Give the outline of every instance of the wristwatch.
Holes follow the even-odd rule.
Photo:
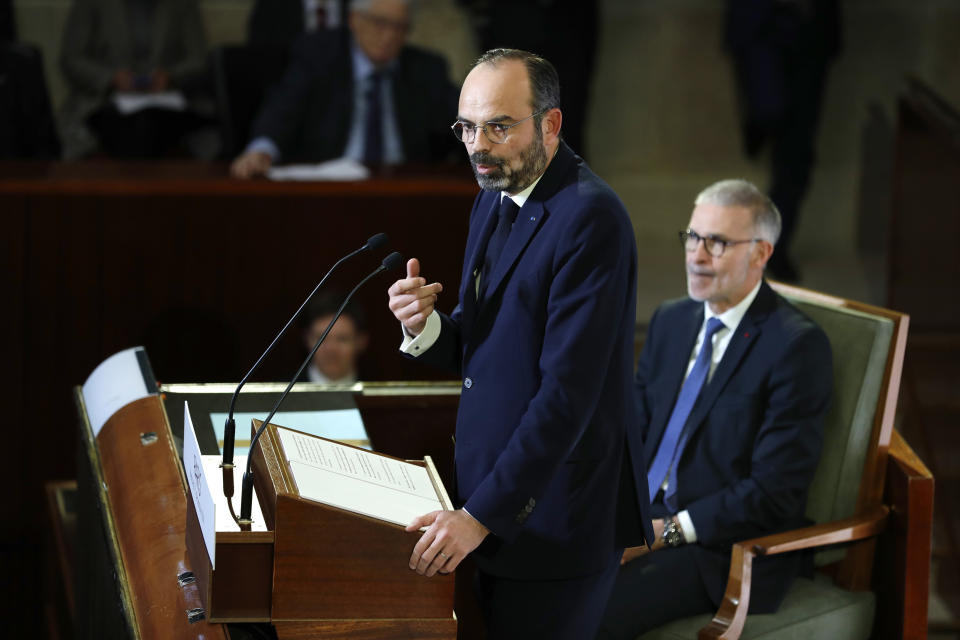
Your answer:
[[[686,541],[681,527],[674,519],[670,519],[665,521],[664,528],[661,537],[666,546],[671,547],[678,547]]]

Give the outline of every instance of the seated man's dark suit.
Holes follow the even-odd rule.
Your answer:
[[[320,162],[342,156],[347,145],[355,102],[353,68],[349,34],[345,31],[308,34],[297,39],[290,50],[290,62],[282,80],[268,98],[252,129],[251,138],[268,137],[279,147],[282,162]],[[459,150],[449,128],[457,108],[458,92],[449,80],[447,64],[440,56],[412,46],[405,46],[390,71],[394,110],[406,163],[428,163],[446,160]]]
[[[509,239],[477,302],[475,291],[477,265],[482,264],[485,244],[496,226],[500,192],[480,191],[471,214],[458,306],[450,317],[442,313],[440,338],[418,358],[456,371],[464,377],[456,429],[456,497],[462,507],[492,532],[472,554],[486,581],[499,581],[498,593],[513,592],[515,597],[494,596],[488,617],[488,637],[589,638],[602,611],[622,547],[651,538],[646,496],[617,489],[629,474],[624,430],[635,418],[630,384],[635,313],[636,253],[629,216],[613,192],[563,142],[517,217]],[[586,636],[565,620],[592,616],[593,624]],[[594,580],[597,588],[584,591],[578,582]]]
[[[720,604],[728,576],[730,547],[734,542],[805,525],[806,497],[820,457],[823,423],[832,390],[832,361],[828,339],[819,327],[763,282],[756,296],[733,335],[711,379],[704,385],[683,430],[687,441],[676,464],[676,509],[687,510],[696,532],[696,543],[656,550],[622,566],[606,615],[602,637],[631,637],[671,619],[713,610]],[[635,388],[639,417],[638,427],[627,431],[632,445],[641,441],[647,468],[654,458],[683,381],[691,353],[704,320],[704,303],[687,298],[664,303],[654,314],[636,373]],[[750,612],[775,611],[795,577],[808,565],[807,556],[789,554],[755,561]],[[663,516],[671,515],[658,500],[653,506]]]

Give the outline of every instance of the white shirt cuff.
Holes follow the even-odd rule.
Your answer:
[[[260,136],[249,143],[243,153],[258,152],[265,153],[271,157],[272,162],[278,162],[280,154],[279,149],[273,140],[265,136]]]
[[[441,327],[441,323],[438,313],[434,310],[427,318],[424,328],[418,336],[411,336],[403,325],[401,325],[403,333],[403,341],[400,347],[401,352],[411,355],[415,357],[426,351],[434,344],[440,335]]]
[[[683,532],[685,542],[689,544],[695,543],[697,540],[696,532],[691,518],[687,510],[683,510],[676,514],[678,521]]]

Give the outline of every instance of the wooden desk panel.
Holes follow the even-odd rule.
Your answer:
[[[347,291],[392,249],[422,260],[425,275],[454,288],[458,283],[470,205],[477,189],[470,176],[422,177],[387,177],[363,183],[304,183],[238,182],[220,175],[210,165],[121,165],[91,176],[92,167],[77,165],[72,172],[61,165],[18,166],[18,172],[0,164],[0,204],[6,212],[23,211],[23,277],[28,317],[41,321],[26,330],[45,337],[25,344],[32,354],[49,335],[71,335],[85,340],[83,375],[104,356],[138,341],[147,341],[159,379],[170,381],[237,380],[334,261],[376,232],[390,235],[389,249],[355,258],[330,279],[330,286]],[[356,297],[367,310],[373,340],[361,373],[369,379],[435,378],[395,356],[398,331],[385,305],[385,289],[400,271],[373,279]],[[281,380],[294,372],[304,352],[298,335],[291,335],[265,365],[261,379]],[[49,313],[61,305],[70,309],[69,320]],[[453,309],[455,295],[444,296],[443,308]]]

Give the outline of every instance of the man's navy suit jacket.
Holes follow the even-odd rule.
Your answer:
[[[476,270],[482,263],[486,243],[496,223],[500,192],[480,192],[471,213],[458,306],[449,317],[441,313],[442,330],[436,343],[419,358],[456,369],[463,378],[456,431],[456,492],[459,504],[493,532],[473,555],[479,567],[488,574],[519,579],[545,579],[583,576],[612,566],[621,548],[652,538],[645,493],[636,493],[625,448],[625,428],[636,421],[631,387],[637,262],[632,225],[619,198],[563,143],[518,215],[511,234],[478,304],[474,294]]]
[[[677,465],[677,507],[688,511],[696,531],[697,562],[703,582],[715,604],[720,602],[728,576],[730,547],[734,542],[810,524],[804,515],[808,490],[820,457],[824,419],[832,392],[832,360],[828,338],[817,325],[764,283],[736,330],[710,381],[704,386],[681,436],[687,441]],[[629,431],[629,437],[642,439],[644,472],[653,460],[682,383],[704,317],[703,304],[687,298],[664,303],[654,314],[636,373],[635,386],[640,428]],[[775,610],[805,561],[798,553],[781,556],[759,559],[755,564],[751,612]]]
[[[252,128],[251,138],[268,137],[280,148],[282,162],[319,162],[343,156],[348,141],[354,108],[354,78],[349,32],[323,31],[300,36],[291,47],[290,61],[282,79],[268,97]],[[394,110],[405,160],[409,163],[433,163],[447,160],[458,151],[456,141],[449,128],[456,116],[458,93],[449,78],[447,64],[440,56],[412,46],[404,46],[391,73]]]

